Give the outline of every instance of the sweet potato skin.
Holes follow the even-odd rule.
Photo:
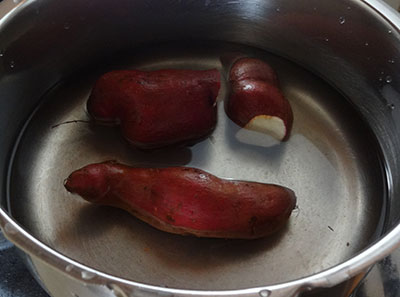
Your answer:
[[[78,194],[88,201],[99,204],[122,208],[140,219],[161,230],[173,233],[186,235],[190,234],[201,237],[232,238],[252,239],[266,236],[276,231],[284,225],[296,204],[296,198],[294,192],[289,189],[277,185],[221,179],[202,170],[186,167],[156,168],[135,168],[113,162],[91,164],[73,172],[66,180],[65,187],[70,192]]]
[[[241,127],[246,127],[251,120],[258,116],[278,117],[284,122],[286,131],[284,137],[279,140],[286,141],[289,137],[293,122],[293,113],[289,101],[283,95],[279,87],[278,79],[273,69],[266,63],[258,59],[250,58],[241,58],[233,64],[229,73],[230,91],[229,99],[225,105],[225,111],[229,118]]]
[[[216,69],[199,71],[200,70],[191,70],[165,69],[167,70],[149,71],[127,70],[107,72],[97,81],[87,102],[87,111],[97,123],[120,124],[123,135],[132,145],[144,149],[151,149],[179,143],[192,143],[207,136],[215,128],[217,117],[216,99],[220,86],[220,75]]]
[[[235,62],[231,68],[229,76],[229,82],[233,83],[245,80],[259,81],[263,81],[274,86],[279,87],[279,82],[276,74],[274,70],[266,63],[258,59],[252,58],[241,58]]]

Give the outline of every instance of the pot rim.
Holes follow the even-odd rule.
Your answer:
[[[167,288],[154,285],[149,285],[118,277],[97,270],[73,260],[42,243],[16,222],[4,208],[0,206],[0,226],[5,236],[18,247],[30,256],[33,256],[64,273],[84,283],[103,286],[107,286],[111,290],[114,285],[121,285],[127,288],[144,292],[181,296],[267,296],[271,297],[286,296],[296,296],[299,292],[316,288],[329,288],[343,282],[364,272],[371,266],[392,252],[400,246],[400,223],[375,243],[348,260],[337,265],[312,275],[282,283],[253,288],[229,290],[198,290]],[[367,5],[378,14],[383,20],[391,25],[400,34],[400,15],[392,8],[381,0],[362,0],[361,2]],[[0,19],[0,28],[4,26],[10,18],[17,14],[26,6],[36,0],[26,0],[21,2]],[[389,166],[384,164],[386,176],[391,177]],[[92,276],[88,279],[82,276],[86,273]],[[389,193],[392,184],[389,179]],[[72,267],[75,269],[69,269],[65,267]]]

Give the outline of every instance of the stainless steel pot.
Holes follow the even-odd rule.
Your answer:
[[[400,174],[400,104],[399,100],[400,74],[397,65],[400,61],[400,17],[381,1],[315,0],[305,1],[183,1],[79,1],[37,0],[22,2],[0,21],[0,138],[1,196],[0,225],[6,236],[22,250],[28,266],[51,296],[231,296],[292,297],[300,295],[347,296],[372,265],[399,246]],[[277,68],[285,94],[293,104],[298,125],[289,144],[270,150],[239,145],[228,152],[229,145],[217,143],[226,136],[225,130],[237,132],[229,122],[216,129],[214,140],[193,148],[185,162],[181,158],[187,151],[174,152],[180,161],[156,154],[151,156],[129,150],[109,132],[73,126],[57,131],[48,128],[58,121],[84,116],[82,104],[96,75],[108,68],[128,66],[150,69],[160,67],[220,67],[219,56],[239,52],[264,58]],[[300,213],[282,233],[270,240],[252,243],[211,241],[170,237],[117,212],[101,209],[91,210],[78,214],[78,210],[85,207],[80,200],[64,197],[61,178],[81,164],[101,158],[112,157],[114,153],[127,162],[163,160],[169,164],[180,163],[201,166],[224,175],[236,168],[235,177],[259,179],[262,166],[274,169],[267,177],[295,188],[299,196]],[[205,153],[215,140],[217,149],[224,149],[224,155],[234,154],[238,167],[231,167],[225,159],[214,159],[216,166],[201,163],[197,156]],[[100,235],[108,227],[108,250],[101,244],[92,244]],[[97,222],[100,215],[106,223],[80,231],[81,223]],[[157,251],[169,253],[148,257],[144,241]],[[118,55],[131,56],[130,60],[114,61]],[[114,238],[126,238],[126,244],[115,243]],[[246,166],[249,162],[257,167],[249,173]],[[312,155],[313,163],[299,157]],[[112,222],[127,224],[112,229]],[[105,139],[117,144],[106,146]]]

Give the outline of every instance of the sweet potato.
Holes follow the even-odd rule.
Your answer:
[[[65,186],[68,191],[79,195],[88,201],[98,204],[117,207],[125,210],[156,228],[168,232],[185,235],[189,234],[202,237],[253,239],[269,235],[284,225],[296,204],[296,198],[294,192],[282,186],[252,182],[228,180],[221,179],[202,170],[186,167],[156,168],[134,168],[108,161],[109,162],[88,165],[74,172],[66,179]]]
[[[252,58],[241,58],[236,61],[232,67],[230,71],[229,77],[229,81],[232,83],[239,82],[245,80],[259,81],[263,81],[274,86],[279,87],[279,84],[277,76],[274,70],[266,63],[258,59]]]
[[[207,136],[215,128],[217,117],[216,99],[220,86],[220,75],[216,69],[200,71],[172,69],[168,70],[148,71],[129,70],[112,71],[105,74],[97,81],[87,102],[87,111],[97,123],[121,125],[122,135],[133,145],[143,149],[151,149],[181,143],[193,143]]]
[[[233,64],[229,74],[230,90],[229,100],[225,106],[225,110],[229,118],[241,127],[271,135],[280,141],[284,141],[288,139],[292,127],[293,119],[293,113],[289,102],[283,95],[279,88],[279,83],[276,75],[273,69],[266,63],[260,60],[252,58],[241,58]]]

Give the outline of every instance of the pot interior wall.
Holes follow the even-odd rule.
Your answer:
[[[140,57],[138,48],[166,42],[180,44],[195,40],[232,42],[268,51],[295,62],[319,77],[308,74],[303,75],[318,81],[322,78],[329,83],[327,96],[331,101],[320,97],[311,101],[333,107],[327,109],[335,124],[341,127],[342,141],[347,141],[351,148],[365,147],[348,153],[347,157],[356,152],[354,158],[357,170],[354,179],[367,187],[357,190],[354,200],[348,192],[343,196],[357,211],[346,210],[345,214],[348,224],[355,222],[368,224],[357,227],[368,231],[337,259],[326,262],[326,266],[310,267],[307,273],[314,273],[347,259],[371,243],[380,224],[381,213],[386,210],[385,200],[387,187],[390,213],[386,213],[388,227],[397,224],[400,202],[395,198],[399,190],[399,165],[396,159],[400,146],[398,134],[400,117],[398,105],[399,73],[396,69],[399,49],[399,38],[397,30],[381,20],[378,15],[365,4],[354,1],[308,1],[306,5],[292,1],[207,1],[119,1],[117,5],[104,1],[29,1],[24,3],[7,22],[2,24],[0,38],[0,93],[1,145],[0,164],[3,175],[0,181],[2,207],[8,208],[6,198],[6,178],[11,152],[22,127],[47,90],[61,81],[60,88],[47,93],[45,102],[35,117],[46,109],[54,113],[54,117],[27,128],[34,131],[33,136],[51,136],[39,125],[74,114],[80,108],[96,73],[121,62],[129,52]],[[24,168],[36,165],[28,147],[28,153],[23,154],[24,158],[18,159],[11,178],[29,182],[26,187],[11,183],[10,201],[17,221],[34,233],[38,227],[30,223],[32,218],[17,208],[33,190],[32,173],[39,173]],[[216,53],[221,53],[220,45],[210,46],[201,42],[197,51],[191,49],[186,52],[189,61],[196,59],[202,62],[201,67],[217,65]],[[272,272],[268,277],[239,283],[235,277],[225,283],[222,288],[234,288],[288,280],[274,279]],[[71,113],[60,116],[60,103],[56,96],[60,89],[63,97],[70,91],[80,90],[69,97],[76,101],[66,102]],[[107,210],[109,217],[121,217],[141,230],[149,230],[147,227],[120,214]],[[189,260],[193,239],[177,239],[188,252],[180,261]],[[275,61],[278,67],[285,61],[251,48],[251,52]],[[235,243],[234,248],[242,254],[253,253],[252,249],[242,243]],[[164,60],[176,65],[177,56],[166,54]],[[41,237],[42,241],[54,247],[54,238]],[[351,124],[340,125],[337,121],[342,118],[351,119]],[[90,74],[91,80],[84,77],[74,78],[81,72]],[[157,233],[157,237],[172,242],[167,235]],[[84,262],[88,259],[75,253],[73,257]],[[281,69],[295,69],[287,75],[295,73],[298,66],[288,66]],[[243,47],[231,45],[235,51],[247,51]],[[209,271],[191,272],[197,276],[201,273],[210,277]],[[209,288],[214,289],[221,285],[209,281]],[[221,257],[226,249],[216,243]],[[106,267],[96,267],[107,272],[118,273]],[[22,139],[31,145],[35,145],[35,139]],[[341,240],[344,249],[352,239]],[[39,175],[39,182],[46,184],[46,177]],[[145,246],[138,259],[146,258]],[[203,289],[207,278],[196,284]],[[295,105],[298,113],[301,119],[301,104]],[[357,134],[353,127],[360,127],[362,134]],[[319,213],[316,208],[311,215],[310,220]],[[183,286],[173,279],[169,284]],[[250,256],[246,263],[258,261]],[[42,199],[33,195],[30,202]],[[58,166],[56,162],[47,164],[52,168]],[[344,158],[333,167],[346,163]],[[210,246],[203,240],[199,247]],[[179,46],[180,50],[185,54],[186,46]],[[132,59],[136,62],[125,65],[133,67],[139,60]],[[46,234],[45,228],[35,235]],[[273,241],[266,242],[265,246],[274,245]],[[330,105],[338,98],[336,107]],[[365,175],[361,174],[363,168],[367,168]],[[168,248],[173,251],[175,242]],[[72,125],[65,132],[75,129]],[[42,146],[50,143],[39,141]],[[335,240],[334,232],[329,240]],[[289,83],[286,92],[290,95]],[[286,78],[282,78],[284,89]],[[350,174],[346,182],[352,181]],[[295,241],[287,243],[288,248]],[[143,282],[148,275],[143,274]],[[299,274],[288,277],[305,276]],[[223,43],[224,53],[227,44]],[[326,225],[325,231],[331,232]],[[143,60],[149,59],[145,54]]]

